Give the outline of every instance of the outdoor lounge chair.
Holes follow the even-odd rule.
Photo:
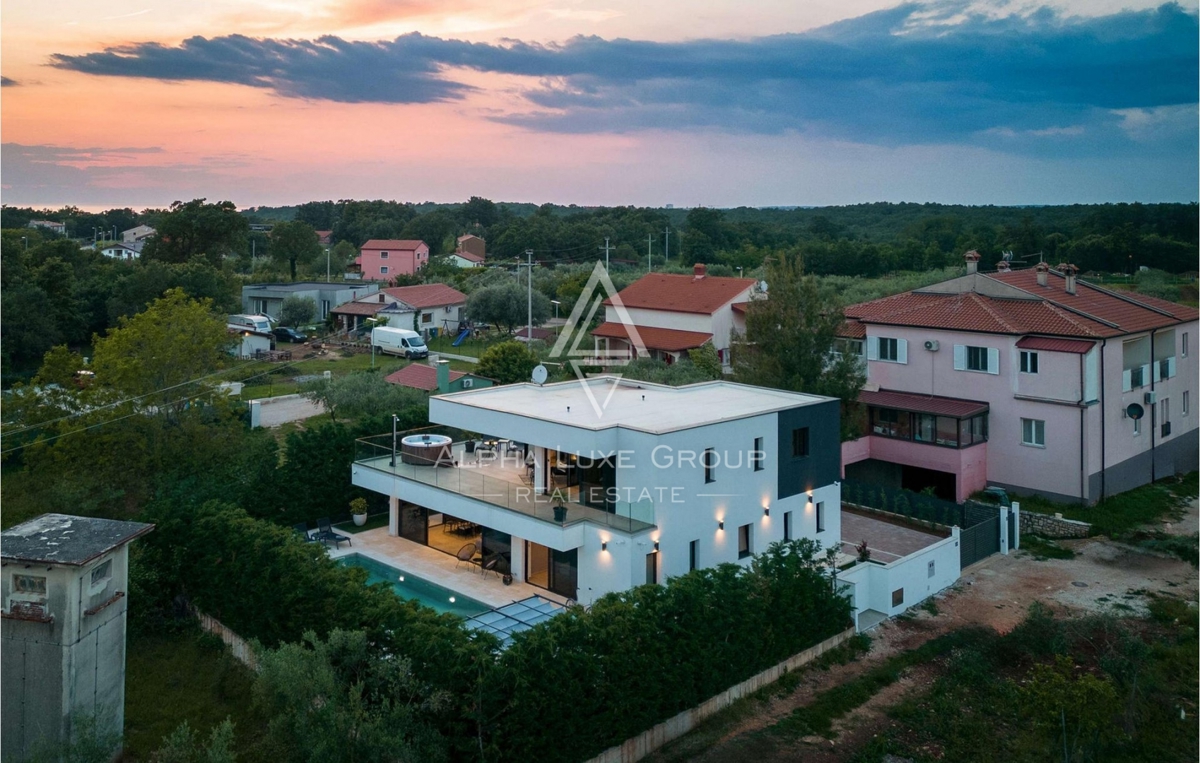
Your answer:
[[[456,554],[456,569],[458,564],[465,562],[469,564],[473,563],[477,549],[475,543],[470,543],[461,547],[459,551]]]
[[[335,542],[335,548],[340,548],[340,542],[346,542],[352,546],[352,542],[350,538],[334,531],[328,517],[324,517],[317,520],[318,528],[313,538],[324,543]]]
[[[294,525],[294,530],[307,542],[313,542],[317,539],[310,535],[308,527],[306,522],[302,522]]]

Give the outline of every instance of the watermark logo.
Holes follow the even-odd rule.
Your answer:
[[[582,386],[597,416],[601,417],[610,402],[622,375],[612,370],[628,364],[634,357],[643,357],[648,355],[644,344],[603,263],[597,262],[550,354],[551,358],[562,359],[571,367]],[[598,310],[604,311],[606,307],[612,307],[616,314],[617,321],[624,329],[626,337],[620,340],[626,347],[612,348],[608,341],[603,350],[598,349],[588,330]],[[601,365],[614,378],[601,401],[595,393],[595,384],[588,381],[583,367]]]

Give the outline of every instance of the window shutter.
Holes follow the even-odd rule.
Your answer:
[[[1168,359],[1168,377],[1172,378],[1176,376],[1176,360],[1175,356],[1170,356]]]
[[[1123,371],[1122,380],[1122,390],[1125,392],[1131,391],[1132,387],[1132,369],[1127,369]]]
[[[1000,371],[999,364],[999,350],[996,348],[988,348],[988,374],[998,375]]]
[[[1161,363],[1157,362],[1152,364],[1152,378],[1155,383],[1161,380],[1160,370],[1161,368]]]
[[[955,344],[953,348],[953,361],[955,370],[965,370],[966,366],[966,347],[963,345],[959,345]]]
[[[897,362],[903,364],[907,364],[907,345],[908,343],[906,339],[897,339]]]
[[[878,337],[868,337],[866,341],[867,351],[867,356],[868,360],[878,360],[879,356],[879,352]]]
[[[1146,379],[1150,378],[1151,369],[1149,364],[1145,364],[1147,365],[1142,366],[1142,375],[1143,385],[1147,384],[1146,383]]]

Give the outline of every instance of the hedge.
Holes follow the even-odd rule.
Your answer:
[[[456,698],[452,709],[426,718],[444,737],[451,759],[571,761],[588,758],[843,630],[850,623],[850,604],[834,593],[816,544],[807,540],[773,545],[747,569],[731,564],[692,572],[660,586],[650,585],[603,597],[586,610],[577,606],[516,637],[506,650],[491,636],[466,629],[459,619],[399,598],[385,585],[365,586],[366,571],[335,564],[318,544],[306,543],[291,531],[254,518],[235,506],[213,501],[197,507],[160,503],[149,518],[158,524],[137,560],[154,568],[155,586],[186,595],[194,604],[242,635],[272,647],[299,640],[309,630],[324,638],[333,629],[365,630],[382,654],[403,654],[429,692],[447,690]]]

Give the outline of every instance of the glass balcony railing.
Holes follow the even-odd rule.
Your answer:
[[[565,489],[540,494],[523,478],[525,467],[519,457],[488,450],[488,457],[477,460],[466,452],[467,443],[475,441],[460,430],[444,427],[431,427],[396,434],[396,451],[392,450],[392,434],[363,438],[356,441],[355,464],[480,501],[563,527],[585,521],[629,533],[654,527],[654,506],[652,501],[626,502],[610,502],[611,511],[565,499],[579,492]],[[401,440],[409,435],[446,435],[451,441],[448,460],[443,456],[441,465],[408,462],[421,458],[405,458]],[[440,512],[440,506],[427,507]]]

